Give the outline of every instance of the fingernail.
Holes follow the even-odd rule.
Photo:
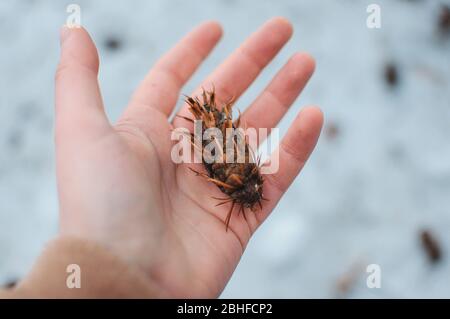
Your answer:
[[[61,28],[60,35],[60,43],[61,45],[66,41],[69,36],[71,32],[70,28],[65,25]]]

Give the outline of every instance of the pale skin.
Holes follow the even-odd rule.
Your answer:
[[[229,209],[227,205],[215,207],[218,201],[212,197],[225,197],[216,186],[188,170],[189,165],[200,171],[204,171],[201,164],[173,164],[169,153],[175,142],[170,140],[171,130],[176,127],[189,127],[190,123],[176,116],[171,122],[169,117],[184,92],[183,86],[221,38],[222,30],[217,22],[206,22],[191,31],[155,64],[134,93],[118,122],[112,125],[106,117],[97,79],[99,63],[96,48],[88,34],[83,28],[63,28],[61,35],[61,59],[56,75],[56,119],[55,123],[58,189],[60,206],[60,235],[76,237],[93,241],[107,248],[131,266],[145,273],[160,293],[157,297],[217,297],[223,290],[238,263],[251,236],[271,212],[300,171],[314,148],[319,136],[323,121],[323,115],[319,108],[311,106],[303,108],[292,123],[279,148],[280,168],[276,174],[265,176],[264,196],[270,200],[263,202],[263,209],[246,213],[247,220],[235,210],[227,232],[224,222]],[[191,95],[199,95],[202,86],[207,88],[214,84],[219,101],[226,101],[233,97],[238,98],[291,37],[292,27],[285,18],[272,18],[253,34],[203,81]],[[274,128],[305,86],[315,68],[314,60],[306,53],[296,53],[286,63],[267,86],[242,115],[242,122],[249,127]],[[183,106],[178,114],[190,117],[187,107]]]

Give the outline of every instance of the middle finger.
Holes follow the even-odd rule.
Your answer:
[[[250,85],[267,64],[272,60],[292,35],[292,26],[286,19],[279,17],[271,19],[267,22],[257,31],[253,34],[235,51],[203,82],[201,86],[194,91],[193,96],[199,95],[202,91],[202,87],[208,87],[214,85],[218,102],[223,102],[233,98],[237,99]],[[173,121],[174,127],[186,126],[186,121],[179,117],[174,117]],[[187,105],[184,105],[178,114],[179,116],[190,117]]]

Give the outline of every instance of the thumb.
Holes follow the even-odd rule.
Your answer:
[[[82,28],[71,28],[64,26],[61,31],[61,55],[55,78],[55,124],[56,144],[62,144],[58,142],[64,140],[63,144],[69,140],[78,140],[81,142],[104,133],[110,127],[103,108],[103,104],[97,78],[99,65],[99,60],[97,51],[95,45],[87,32]]]

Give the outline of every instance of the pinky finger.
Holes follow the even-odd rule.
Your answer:
[[[261,223],[269,214],[294,180],[301,170],[312,152],[318,140],[323,123],[323,112],[317,107],[307,107],[301,110],[289,129],[286,135],[281,142],[276,156],[279,156],[279,169],[276,173],[268,175],[264,175],[266,181],[264,185],[264,195],[269,200],[265,206],[261,215],[259,215],[258,222]]]

